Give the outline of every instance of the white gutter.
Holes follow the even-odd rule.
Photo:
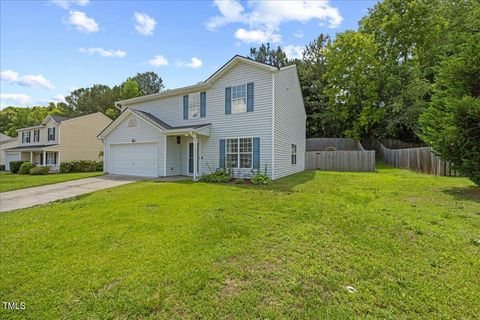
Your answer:
[[[272,139],[271,137],[272,143],[272,156],[271,154],[272,160],[272,166],[271,170],[272,174],[272,180],[276,179],[275,178],[275,147],[274,149],[275,138],[274,134],[275,130],[275,74],[276,73],[272,72]]]

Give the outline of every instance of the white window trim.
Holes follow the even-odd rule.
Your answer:
[[[200,118],[201,106],[201,96],[200,92],[195,92],[197,93],[192,93],[188,94],[188,119],[195,119]],[[197,95],[198,97],[198,103],[197,105],[193,105],[191,102],[191,96],[194,96],[192,95]],[[198,108],[197,110],[196,116],[192,116],[191,111],[191,110],[193,107]]]
[[[247,93],[248,88],[247,83],[242,83],[244,84],[235,85],[231,86],[231,94],[230,98],[231,104],[231,114],[241,114],[246,113],[248,108],[247,106],[248,102],[247,100],[248,92]],[[234,87],[238,87],[240,86],[245,86],[245,97],[243,98],[238,98],[234,99],[233,96],[233,89]],[[234,100],[242,100],[240,99],[245,99],[245,107],[244,111],[240,111],[236,112],[234,110]]]
[[[136,119],[132,117],[132,118],[129,119],[127,123],[127,128],[132,128],[137,127],[137,123]],[[129,124],[132,122],[132,125]]]
[[[227,161],[228,155],[229,154],[237,154],[238,158],[237,159],[237,166],[235,167],[231,167],[229,168],[236,169],[244,170],[249,169],[253,169],[253,136],[248,136],[246,137],[231,137],[225,138],[225,161]],[[252,151],[249,153],[244,152],[240,152],[240,139],[251,139]],[[240,167],[240,154],[251,154],[251,166],[249,167]],[[237,141],[237,152],[235,153],[229,153],[228,150],[228,140],[232,140],[234,139],[238,140]]]

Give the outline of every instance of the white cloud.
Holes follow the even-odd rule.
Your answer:
[[[88,33],[94,32],[98,32],[100,29],[98,24],[94,19],[87,16],[84,12],[78,11],[70,11],[69,13],[69,17],[67,21],[67,23],[75,26],[76,30]]]
[[[51,99],[52,102],[65,102],[65,96],[61,94],[58,94],[53,97]]]
[[[89,2],[89,0],[51,0],[50,2],[56,5],[61,8],[66,9],[68,9],[72,6],[70,5],[86,6]]]
[[[153,66],[165,66],[169,64],[167,59],[165,58],[161,55],[156,55],[153,59],[149,60],[149,64]]]
[[[95,48],[82,48],[84,47],[80,48],[79,49],[80,52],[85,53],[89,55],[99,54],[102,57],[116,57],[121,58],[125,57],[126,53],[125,51],[121,50],[108,50],[101,48],[97,47]]]
[[[136,20],[135,28],[140,34],[147,35],[153,35],[153,31],[157,22],[152,18],[146,14],[137,12],[134,13],[135,17],[135,22]]]
[[[225,1],[219,0],[215,0],[214,4],[218,9],[221,14],[210,18],[206,24],[207,29],[213,31],[227,24],[236,23],[247,25],[251,30],[245,33],[245,29],[238,29],[236,33],[240,30],[246,40],[252,42],[252,37],[261,38],[259,32],[260,31],[267,35],[276,35],[272,40],[279,40],[280,36],[278,33],[282,23],[294,21],[306,23],[312,20],[316,20],[320,23],[327,22],[330,28],[335,28],[341,23],[343,19],[336,7],[331,6],[328,0],[322,1],[269,1],[253,0],[248,2],[247,9],[237,0],[231,0]]]
[[[16,94],[4,93],[0,93],[0,99],[6,101],[22,104],[27,104],[31,102],[31,100],[29,96],[25,94]]]
[[[26,75],[20,76],[18,73],[11,70],[5,70],[0,72],[0,79],[9,83],[12,84],[28,87],[38,87],[45,88],[51,90],[56,87],[47,79],[42,75]]]
[[[285,52],[289,60],[290,59],[301,59],[303,56],[304,48],[303,46],[287,45],[282,48]]]
[[[192,57],[190,61],[191,62],[186,62],[178,61],[177,64],[179,66],[183,66],[195,69],[198,68],[200,68],[203,64],[202,60],[196,57]]]
[[[240,27],[235,33],[235,37],[239,40],[243,41],[247,43],[257,43],[268,42],[277,43],[281,42],[281,35],[274,33],[271,31],[263,31],[258,29],[256,30],[246,30]]]
[[[298,38],[303,38],[304,36],[304,34],[302,30],[297,30],[294,34],[295,37]]]

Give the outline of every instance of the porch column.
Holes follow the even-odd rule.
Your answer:
[[[30,163],[33,163],[33,153],[34,152],[30,151]]]
[[[44,149],[43,154],[42,165],[44,165],[45,167],[46,163],[46,152]]]
[[[193,179],[194,181],[198,180],[198,170],[197,166],[198,152],[198,144],[197,135],[194,133],[190,133],[193,139]]]

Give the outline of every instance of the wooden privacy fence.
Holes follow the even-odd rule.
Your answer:
[[[377,149],[384,161],[388,164],[394,167],[408,169],[412,171],[441,176],[459,176],[459,173],[450,168],[450,164],[444,161],[439,157],[433,153],[430,147],[411,148],[399,149],[389,149],[380,143]]]
[[[371,172],[375,171],[375,151],[366,151],[359,142],[353,139],[345,138],[309,138],[306,143],[305,170],[343,171],[364,172]],[[329,147],[335,147],[336,151],[323,151]]]

